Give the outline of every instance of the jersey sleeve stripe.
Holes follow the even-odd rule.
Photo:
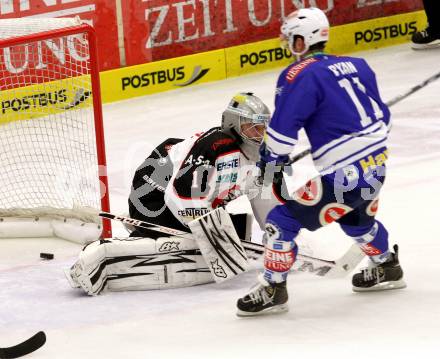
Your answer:
[[[368,136],[378,131],[383,131],[385,125],[383,121],[379,121],[359,132],[341,136],[341,137],[334,140],[322,146],[317,150],[312,153],[312,157],[316,160],[323,156],[329,151],[349,141],[354,139],[358,139],[364,136]]]
[[[268,127],[266,131],[268,135],[270,135],[272,138],[281,143],[284,143],[294,145],[298,142],[297,139],[286,136],[276,131],[272,128]]]
[[[290,144],[281,143],[277,141],[270,136],[266,136],[265,138],[265,142],[267,146],[274,154],[279,155],[283,155],[291,153],[294,147],[294,145]]]
[[[339,150],[337,154],[335,152],[331,157],[325,156],[319,160],[313,162],[320,173],[322,175],[328,174],[333,172],[367,156],[371,153],[381,148],[386,147],[386,143],[387,137],[385,137],[365,147],[359,148],[355,152],[354,148],[350,151],[348,156],[342,157],[346,150]]]

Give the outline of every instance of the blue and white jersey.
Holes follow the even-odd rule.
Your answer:
[[[288,66],[281,74],[278,80],[275,102],[275,110],[265,136],[266,146],[276,155],[285,155],[291,153],[298,139],[298,131],[303,127],[310,141],[314,164],[322,175],[329,174],[377,151],[386,149],[386,143],[390,122],[390,113],[388,107],[381,101],[374,72],[363,59],[319,54]]]

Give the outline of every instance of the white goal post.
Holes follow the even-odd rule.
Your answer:
[[[24,232],[23,218],[29,218],[35,222],[54,219],[63,222],[69,221],[80,222],[82,226],[89,223],[102,230],[103,237],[111,237],[111,226],[109,221],[100,219],[96,213],[109,210],[109,202],[102,111],[96,38],[94,28],[77,18],[23,18],[17,19],[0,20],[0,237],[8,236],[7,224],[17,220]],[[20,236],[14,226],[11,237]]]

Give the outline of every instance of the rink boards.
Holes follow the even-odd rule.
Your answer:
[[[293,61],[289,51],[280,48],[278,38],[211,51],[107,71],[100,72],[102,101],[107,103],[171,90],[272,69],[282,67]],[[61,112],[69,109],[90,106],[89,78],[86,86],[83,80],[84,76],[73,77],[73,84],[65,80],[52,81],[43,88],[36,85],[2,91],[0,124],[8,122]],[[326,49],[328,53],[342,54],[394,45],[409,41],[411,34],[426,25],[426,18],[423,10],[332,27],[330,33],[330,40]],[[83,96],[84,89],[88,96]],[[80,94],[77,89],[83,90]]]
[[[290,63],[292,59],[288,51],[280,48],[278,38],[238,46],[134,66],[108,71],[101,73],[102,91],[102,97],[104,103],[162,92],[203,83],[216,81],[284,66]],[[423,11],[412,12],[332,27],[330,33],[330,40],[327,47],[328,53],[342,54],[394,45],[410,41],[412,33],[426,26],[426,18]]]

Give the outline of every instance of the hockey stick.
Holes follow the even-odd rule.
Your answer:
[[[9,359],[18,358],[24,356],[33,352],[37,350],[45,344],[46,340],[46,336],[44,332],[40,331],[30,338],[23,342],[12,347],[0,348],[0,359]]]
[[[338,277],[343,276],[348,273],[358,265],[364,257],[364,253],[359,250],[358,246],[355,243],[341,258],[335,261],[330,261],[308,255],[298,253],[295,270],[304,272],[308,271],[320,276],[333,277]],[[105,212],[100,212],[99,216],[110,219],[159,232],[185,238],[194,239],[192,234],[187,232],[181,231],[151,223],[126,217],[120,216]],[[264,246],[259,244],[247,241],[241,241],[244,248],[249,258],[258,259],[264,254]]]
[[[349,273],[361,262],[365,255],[359,248],[357,244],[353,244],[343,256],[336,260],[326,260],[308,255],[299,253],[297,255],[297,259],[292,269],[299,272],[309,272],[320,276],[324,276],[330,278],[335,278],[342,277]],[[247,241],[242,241],[243,248],[245,249],[247,254],[253,259],[257,259],[263,255],[264,251],[264,246],[262,245]]]
[[[406,98],[416,92],[425,87],[429,84],[440,78],[440,72],[438,72],[417,85],[413,87],[403,94],[397,96],[385,104],[390,107]]]
[[[386,103],[387,107],[392,107],[392,106],[413,94],[439,78],[440,78],[440,72],[438,72],[417,85],[413,87],[406,92],[402,94],[395,97],[387,102]],[[293,157],[284,165],[291,165],[299,160],[303,158],[311,153],[311,149],[306,149]]]
[[[191,232],[186,232],[163,226],[152,223],[131,218],[122,216],[118,216],[110,213],[104,212],[100,212],[98,216],[105,218],[118,221],[138,227],[144,228],[159,232],[166,234],[182,237],[192,238]]]
[[[305,157],[311,153],[311,149],[309,148],[305,150],[294,156],[290,158],[289,157],[289,161],[284,165],[291,165]]]

